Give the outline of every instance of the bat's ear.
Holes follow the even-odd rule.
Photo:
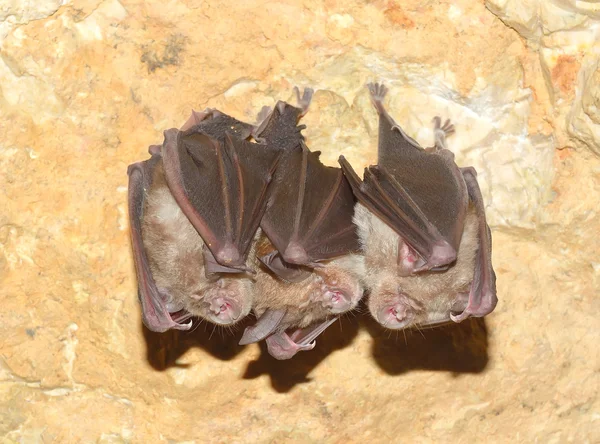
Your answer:
[[[416,252],[412,247],[401,238],[399,238],[398,247],[398,253],[397,260],[399,271],[399,276],[407,276],[413,273],[417,269],[421,267],[426,263]]]

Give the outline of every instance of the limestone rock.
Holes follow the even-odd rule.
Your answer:
[[[0,61],[0,405],[0,437],[7,442],[430,442],[486,440],[497,442],[598,442],[600,335],[598,328],[600,159],[598,153],[598,2],[587,1],[469,1],[337,2],[305,0],[232,2],[183,0],[73,0],[69,2],[4,2]],[[314,350],[285,362],[273,361],[260,346],[238,347],[239,330],[230,332],[202,324],[194,332],[154,334],[142,328],[129,241],[126,198],[128,164],[146,158],[148,145],[162,142],[162,131],[182,124],[193,108],[215,107],[247,121],[254,121],[262,106],[293,99],[293,85],[318,88],[306,119],[307,144],[333,166],[341,153],[359,170],[376,160],[377,119],[364,86],[367,81],[384,81],[391,89],[386,103],[395,120],[423,145],[432,144],[431,119],[436,115],[451,117],[458,131],[448,140],[460,166],[476,166],[494,233],[494,264],[498,278],[499,306],[488,318],[431,330],[390,334],[361,312],[328,329]]]
[[[600,18],[600,8],[597,2],[593,1],[559,0],[486,0],[486,6],[505,23],[527,39],[532,40],[539,40],[542,36],[551,34],[555,32],[576,29],[584,29]]]

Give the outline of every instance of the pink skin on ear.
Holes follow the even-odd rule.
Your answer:
[[[320,276],[318,276],[317,281],[320,285],[319,289],[313,293],[312,300],[317,303],[320,302],[331,314],[340,314],[353,308],[353,293],[360,290],[351,288],[347,283],[342,280],[330,277],[329,279],[324,279]]]

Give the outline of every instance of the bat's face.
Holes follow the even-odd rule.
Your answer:
[[[288,314],[284,322],[291,327],[304,327],[333,315],[337,315],[354,309],[362,297],[364,289],[359,280],[360,257],[350,255],[332,260],[315,269],[307,279],[297,283],[286,283],[264,271],[260,271],[256,281],[257,303],[257,311],[261,312],[268,308],[287,309]]]
[[[331,261],[324,265],[324,267],[315,269],[314,274],[312,287],[309,298],[313,303],[318,304],[329,314],[337,315],[348,311],[354,309],[362,297],[364,290],[359,280],[356,268],[360,266],[358,257],[354,256],[345,256]]]
[[[362,206],[358,205],[356,209],[355,222],[359,228],[359,233],[365,256],[365,282],[370,291],[368,306],[372,315],[382,326],[392,329],[401,329],[413,326],[430,326],[450,321],[450,313],[461,313],[467,305],[470,285],[473,277],[474,259],[477,248],[477,220],[471,214],[467,217],[465,227],[456,263],[445,271],[435,272],[431,271],[407,276],[400,276],[397,263],[399,237],[393,230]]]
[[[460,291],[450,279],[442,273],[432,277],[433,272],[426,276],[401,277],[380,273],[377,277],[378,282],[371,291],[368,303],[369,310],[374,318],[383,326],[390,329],[401,329],[411,327],[431,326],[449,322],[451,313],[457,314],[463,311],[468,300],[468,282],[466,286],[466,293]]]
[[[216,281],[201,289],[192,293],[185,307],[192,315],[201,317],[215,324],[222,325],[231,325],[237,322],[246,316],[250,311],[252,304],[252,300],[253,288],[250,280],[243,278],[221,278]]]

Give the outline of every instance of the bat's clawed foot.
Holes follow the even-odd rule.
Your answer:
[[[315,347],[316,343],[314,340],[307,344],[303,344],[294,342],[287,333],[283,332],[278,334],[273,334],[266,339],[269,354],[278,360],[285,360],[290,359],[300,351],[307,351],[311,350]]]
[[[294,87],[294,91],[296,95],[298,105],[303,111],[302,115],[306,114],[310,105],[314,91],[312,88],[305,88],[303,92],[302,96],[300,96],[300,92],[298,87]]]
[[[447,147],[446,138],[455,132],[455,128],[450,119],[446,119],[443,125],[441,124],[442,120],[439,116],[433,117],[434,129],[434,150],[438,151],[439,150],[448,149]]]
[[[380,114],[384,114],[385,110],[383,105],[383,101],[388,91],[388,89],[384,84],[380,83],[368,83],[367,86],[369,90],[372,103]]]
[[[286,332],[282,332],[269,336],[266,340],[269,352],[273,357],[279,360],[285,360],[291,358],[300,351],[308,351],[313,349],[316,344],[316,338],[328,328],[332,324],[337,320],[337,316],[318,324],[295,330],[290,336]]]
[[[441,119],[439,116],[435,116],[433,120],[434,126],[434,130],[440,130],[444,132],[446,136],[447,136],[454,133],[455,131],[454,125],[451,123],[450,119],[446,119],[446,120],[442,126],[441,123]]]

